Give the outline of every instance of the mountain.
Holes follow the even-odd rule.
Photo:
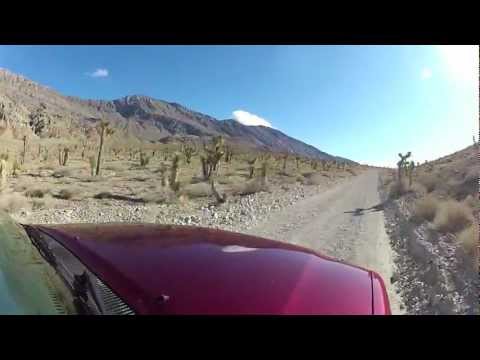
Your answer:
[[[286,152],[321,159],[351,162],[350,160],[330,155],[285,134],[278,130],[262,126],[246,126],[232,119],[220,120],[208,115],[191,110],[179,104],[155,99],[142,95],[133,95],[110,101],[100,100],[86,100],[69,96],[64,96],[49,88],[38,84],[24,77],[0,68],[0,126],[7,125],[16,133],[30,132],[40,137],[57,137],[74,136],[84,129],[91,129],[101,119],[107,120],[118,130],[116,134],[126,141],[131,139],[154,142],[174,141],[179,138],[189,137],[193,139],[203,140],[211,136],[222,135],[228,141],[259,149],[277,152]]]

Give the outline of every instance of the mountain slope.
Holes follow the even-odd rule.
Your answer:
[[[128,96],[111,101],[97,100],[84,100],[79,98],[61,95],[53,90],[4,69],[0,69],[0,110],[4,115],[0,114],[0,126],[10,126],[17,135],[29,131],[40,137],[64,137],[78,135],[82,129],[93,127],[101,119],[107,120],[118,130],[121,137],[153,142],[160,141],[173,137],[186,137],[203,138],[218,135],[224,136],[228,141],[237,142],[251,147],[278,152],[286,152],[321,159],[345,161],[350,162],[349,160],[333,156],[289,136],[276,129],[260,126],[245,126],[231,119],[222,121],[205,114],[193,111],[179,104],[164,101],[141,95]]]

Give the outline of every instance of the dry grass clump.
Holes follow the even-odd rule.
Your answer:
[[[382,178],[384,186],[389,186],[392,182],[393,181],[395,180],[394,177],[390,176],[385,176]]]
[[[416,223],[420,223],[425,220],[430,222],[434,220],[439,205],[439,201],[432,196],[428,194],[427,196],[417,201],[415,205],[415,208],[413,212],[412,220]]]
[[[51,190],[48,186],[44,185],[45,186],[32,188],[25,191],[25,196],[32,198],[42,198],[47,194],[49,194]]]
[[[268,193],[269,189],[268,185],[262,182],[261,179],[254,179],[252,180],[247,182],[243,184],[235,186],[231,191],[235,194],[242,195],[246,195],[253,194],[258,192],[262,192],[263,191]]]
[[[309,176],[308,176],[305,182],[305,184],[310,185],[320,185],[324,183],[325,181],[325,177],[323,174],[319,173],[313,173]]]
[[[134,177],[128,180],[132,181],[145,182],[149,180],[149,177],[143,176],[136,176],[138,177]]]
[[[113,163],[103,166],[103,169],[115,172],[125,171],[123,170],[127,169],[127,166],[123,165],[124,166],[117,164],[112,164]]]
[[[61,199],[68,200],[76,198],[78,199],[80,194],[81,194],[81,190],[77,188],[73,187],[71,188],[65,188],[60,190],[57,194],[53,195],[56,198]]]
[[[65,168],[61,169],[59,169],[54,171],[52,175],[53,177],[57,178],[68,177],[72,177],[73,175],[73,169]]]
[[[57,166],[56,166],[52,164],[45,164],[41,166],[37,169],[40,170],[55,170]]]
[[[449,193],[458,200],[461,200],[467,197],[468,195],[473,194],[478,192],[479,182],[479,178],[478,173],[479,175],[478,167],[474,167],[467,170],[459,181],[449,181]]]
[[[53,204],[53,200],[48,196],[43,197],[45,198],[33,198],[31,201],[32,206],[32,210],[36,210],[47,209],[51,208]]]
[[[438,175],[431,174],[427,173],[422,173],[424,174],[419,175],[417,181],[424,186],[427,192],[429,193],[435,190],[438,186],[442,180]]]
[[[470,194],[463,200],[464,205],[465,204],[473,210],[474,210],[478,211],[480,207],[480,201],[478,197],[478,193],[476,196],[474,196]]]
[[[388,195],[390,199],[397,199],[404,195],[408,192],[408,189],[406,181],[402,179],[402,181],[396,181],[392,183],[389,187]]]
[[[172,203],[176,201],[176,196],[174,192],[165,188],[166,189],[153,191],[142,196],[142,201],[149,203],[161,204],[166,203]],[[185,195],[183,195],[183,197],[188,197]]]
[[[211,188],[209,184],[205,182],[200,182],[202,183],[198,183],[187,185],[182,189],[182,194],[188,195],[191,198],[207,197],[213,195]]]
[[[411,188],[411,190],[415,193],[419,195],[423,195],[427,193],[427,190],[424,185],[421,184],[416,182],[413,182]]]
[[[20,194],[13,192],[15,193],[0,194],[0,209],[8,213],[12,213],[16,212],[21,209],[28,208],[31,206],[27,198]]]
[[[473,216],[469,208],[463,203],[458,202],[454,200],[447,200],[440,204],[439,208],[436,214],[434,221],[434,226],[437,231],[444,233],[457,233],[463,230],[469,226],[473,223]]]
[[[89,183],[96,182],[102,182],[107,180],[107,179],[101,176],[83,176],[78,178],[79,181]]]
[[[479,251],[479,228],[478,224],[474,223],[472,225],[466,228],[458,234],[457,239],[458,243],[463,247],[466,253],[475,257],[476,261],[478,261]]]

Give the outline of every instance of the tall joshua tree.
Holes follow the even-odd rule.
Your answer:
[[[397,162],[398,170],[398,181],[401,181],[402,172],[405,167],[406,167],[407,163],[407,159],[411,156],[411,152],[409,152],[405,155],[403,155],[400,153],[397,155],[400,157],[400,161]]]
[[[96,176],[100,175],[101,163],[101,157],[105,138],[110,136],[114,134],[114,129],[110,128],[110,127],[109,123],[105,121],[101,121],[97,126],[96,128],[97,132],[98,133],[100,138],[100,142],[98,152],[96,165],[95,176]]]

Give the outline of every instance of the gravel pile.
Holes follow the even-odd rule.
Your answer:
[[[322,190],[326,186],[306,186],[298,183],[289,187],[276,187],[267,192],[261,192],[249,195],[228,198],[226,202],[220,205],[213,204],[213,199],[202,199],[187,201],[178,201],[172,204],[149,204],[129,203],[125,201],[86,199],[80,202],[69,202],[66,208],[31,211],[22,210],[12,216],[21,223],[52,224],[75,223],[94,223],[123,222],[136,223],[140,222],[185,225],[193,225],[217,228],[239,232],[243,232],[256,224],[267,216],[272,214]]]

